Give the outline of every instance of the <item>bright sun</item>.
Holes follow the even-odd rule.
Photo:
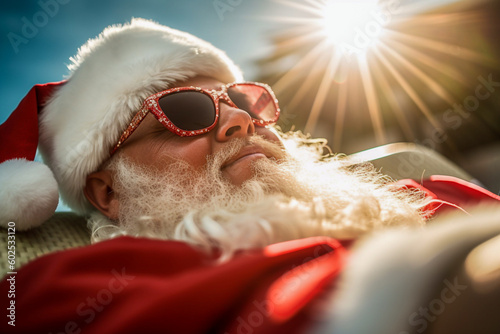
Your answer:
[[[359,110],[366,111],[372,123],[375,142],[379,145],[389,142],[397,131],[410,141],[417,140],[413,120],[422,117],[438,134],[444,126],[440,116],[448,114],[439,112],[446,106],[456,106],[458,87],[466,93],[469,88],[465,75],[473,78],[482,66],[498,68],[498,59],[493,54],[480,51],[472,47],[477,41],[469,38],[477,34],[468,34],[467,46],[457,39],[457,33],[467,30],[483,21],[489,25],[489,20],[473,7],[455,12],[443,4],[458,0],[411,1],[395,0],[272,0],[288,7],[285,16],[271,17],[272,22],[279,21],[292,25],[276,36],[276,49],[266,65],[273,73],[268,78],[274,78],[273,90],[284,98],[293,118],[304,110],[307,117],[303,132],[329,136],[334,151],[341,150],[348,116]],[[384,124],[388,119],[397,121],[399,129],[393,124]],[[455,67],[454,63],[466,65],[464,69]],[[412,115],[409,109],[421,115]],[[282,72],[275,68],[287,68]],[[392,132],[386,133],[386,128],[390,128]]]
[[[349,47],[361,50],[365,49],[376,41],[382,32],[382,26],[383,20],[378,19],[383,15],[378,0],[328,0],[325,5],[322,20],[324,33],[328,41],[332,44],[338,46]]]

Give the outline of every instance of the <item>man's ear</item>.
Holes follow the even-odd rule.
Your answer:
[[[113,182],[111,172],[107,170],[101,170],[88,175],[86,179],[86,184],[84,188],[84,194],[91,204],[107,217],[113,220],[118,220],[118,214],[119,202],[113,190]]]

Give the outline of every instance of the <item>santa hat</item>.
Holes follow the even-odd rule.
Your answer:
[[[226,54],[209,43],[189,34],[142,19],[134,19],[128,24],[108,27],[97,37],[88,41],[71,60],[68,81],[35,86],[22,101],[6,122],[0,126],[0,138],[2,145],[0,152],[0,226],[6,226],[9,221],[14,221],[19,231],[39,225],[53,214],[57,206],[58,188],[64,202],[78,213],[85,214],[94,209],[82,193],[87,175],[97,170],[109,157],[109,152],[140,107],[146,97],[167,88],[177,81],[182,81],[198,75],[208,76],[223,82],[242,81],[242,73]],[[36,152],[37,143],[46,165],[32,161]]]

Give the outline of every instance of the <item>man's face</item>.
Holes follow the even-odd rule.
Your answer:
[[[419,201],[404,199],[389,186],[384,186],[379,175],[368,167],[351,172],[340,159],[319,160],[322,146],[300,145],[300,139],[284,137],[285,150],[279,138],[269,129],[254,126],[249,115],[245,111],[231,107],[222,102],[220,106],[220,120],[213,130],[205,134],[192,137],[180,137],[171,133],[150,114],[119,150],[104,170],[96,172],[97,176],[89,177],[88,183],[94,191],[93,203],[105,203],[95,207],[114,222],[97,217],[93,226],[96,240],[108,238],[116,233],[159,238],[184,240],[207,248],[215,246],[230,249],[254,247],[267,243],[317,235],[350,238],[378,226],[393,225],[403,220],[407,224],[421,224],[422,220],[411,203]],[[197,86],[208,89],[218,89],[222,83],[209,78],[196,78],[179,84],[179,86]]]
[[[150,113],[120,149],[122,155],[128,158],[133,162],[148,168],[154,169],[160,172],[167,169],[174,162],[183,161],[197,171],[201,171],[207,165],[207,157],[215,155],[226,148],[232,139],[247,139],[255,134],[273,142],[280,143],[278,137],[271,129],[254,125],[249,114],[243,110],[230,106],[222,100],[219,107],[220,117],[215,128],[208,133],[192,137],[180,137],[170,132]],[[252,163],[260,159],[268,159],[274,157],[257,145],[248,144],[241,149],[235,156],[224,162],[221,167],[222,176],[235,185],[239,185],[253,176]],[[207,89],[219,89],[223,83],[209,77],[196,77],[177,84],[177,87],[195,86]]]

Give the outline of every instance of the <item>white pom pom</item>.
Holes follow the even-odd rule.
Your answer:
[[[0,164],[0,226],[7,227],[8,222],[15,222],[16,229],[21,230],[26,230],[40,225],[53,215],[57,207],[59,198],[57,183],[50,169],[44,164],[23,159],[12,159],[4,162]]]

